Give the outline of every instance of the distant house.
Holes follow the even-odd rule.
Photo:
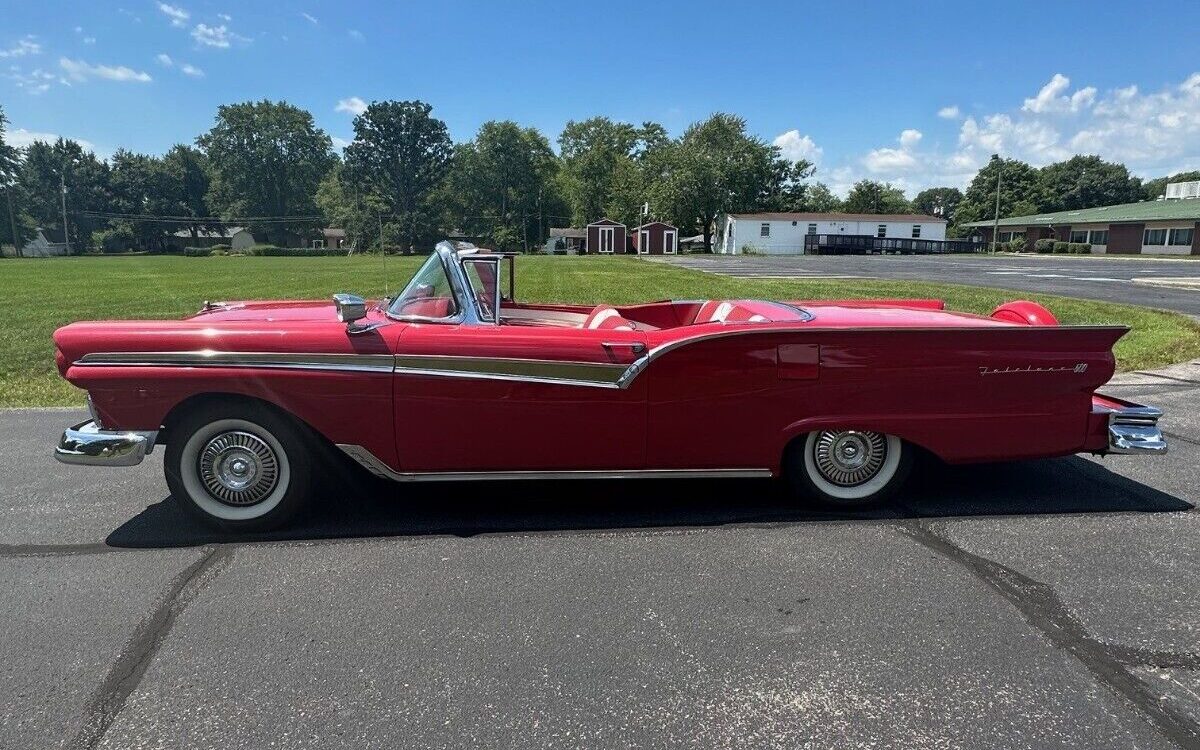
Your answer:
[[[551,227],[549,231],[549,238],[544,247],[544,252],[552,254],[585,254],[588,229],[574,228]]]
[[[341,228],[325,228],[320,231],[322,237],[311,239],[311,247],[316,248],[341,248],[348,247],[346,230]]]
[[[945,241],[946,223],[944,218],[914,214],[787,213],[753,213],[749,214],[728,214],[718,224],[719,233],[714,242],[714,253],[739,254],[747,250],[763,254],[801,254],[806,252],[806,244],[835,245],[843,238],[856,237],[884,239],[922,240]]]
[[[1024,238],[1026,251],[1033,251],[1038,239],[1091,244],[1090,252],[1096,254],[1167,254],[1200,255],[1200,198],[1171,198],[1172,194],[1187,195],[1188,183],[1168,184],[1168,197],[1160,200],[1003,218],[998,221],[998,243]],[[995,220],[991,219],[962,224],[985,242],[991,243]],[[1200,183],[1191,183],[1195,193],[1200,193]]]
[[[639,255],[669,255],[676,254],[678,249],[678,230],[675,226],[659,221],[645,223],[635,229],[632,238],[634,247]]]
[[[62,230],[38,228],[34,237],[23,246],[21,252],[24,257],[41,257],[62,256],[68,254],[68,246],[65,240]]]
[[[216,228],[214,230],[199,230],[195,238],[190,229],[182,229],[174,232],[168,245],[174,249],[181,249],[187,247],[213,247],[219,245],[226,245],[235,250],[244,250],[256,245],[256,240],[246,227],[234,227]]]
[[[628,231],[626,225],[608,218],[604,218],[598,221],[588,224],[586,230],[587,234],[585,246],[583,252],[590,254],[610,254],[627,252],[628,244]]]
[[[680,238],[679,243],[680,252],[688,252],[705,249],[704,236],[702,234]]]

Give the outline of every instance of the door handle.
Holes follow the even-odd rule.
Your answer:
[[[628,348],[632,354],[641,355],[647,351],[646,345],[641,342],[602,342],[601,346],[608,351],[612,352],[619,348]]]

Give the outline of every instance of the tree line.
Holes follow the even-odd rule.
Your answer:
[[[0,179],[8,216],[0,224],[0,243],[27,242],[39,227],[66,230],[75,251],[165,250],[223,225],[244,225],[259,239],[278,244],[314,235],[321,226],[344,227],[352,244],[360,249],[421,250],[453,230],[500,250],[529,250],[543,244],[551,226],[581,226],[605,216],[634,226],[649,218],[669,221],[686,234],[700,234],[710,249],[717,216],[729,212],[784,211],[929,214],[947,218],[953,231],[959,223],[992,217],[999,174],[1001,216],[1097,206],[1157,198],[1168,178],[1141,182],[1122,165],[1083,155],[1040,168],[994,155],[963,192],[951,186],[923,190],[910,202],[896,185],[860,180],[842,200],[814,177],[814,164],[784,158],[777,147],[747,132],[744,119],[718,112],[672,139],[660,123],[627,124],[601,116],[567,123],[559,137],[557,154],[544,134],[511,121],[485,122],[471,140],[456,144],[429,104],[418,101],[373,101],[353,122],[354,138],[340,157],[310,113],[289,103],[264,100],[220,106],[212,129],[158,157],[121,149],[104,161],[68,138],[17,149],[5,143],[6,118],[0,108]],[[1199,173],[1183,173],[1170,179],[1200,179]],[[171,235],[186,229],[183,241]]]

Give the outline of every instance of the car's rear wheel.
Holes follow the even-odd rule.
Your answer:
[[[906,480],[912,465],[913,449],[898,437],[876,432],[856,430],[822,430],[804,435],[792,443],[785,459],[785,472],[794,489],[824,505],[842,507],[860,507],[879,503],[890,497]]]
[[[311,491],[310,450],[300,429],[284,417],[264,408],[204,408],[187,415],[173,426],[165,457],[165,474],[171,493],[186,511],[206,522],[230,530],[264,530],[278,527],[292,518],[306,502]]]

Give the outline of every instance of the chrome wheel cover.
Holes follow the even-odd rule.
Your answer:
[[[235,506],[248,506],[256,504],[271,494],[279,481],[279,462],[272,448],[262,439],[246,431],[230,431],[217,434],[201,449],[197,463],[198,474],[206,489],[213,498],[225,504]]]
[[[813,445],[813,460],[817,470],[824,479],[840,487],[853,487],[866,483],[878,475],[888,456],[888,445],[886,436],[876,432],[851,431],[823,431],[818,434]]]

